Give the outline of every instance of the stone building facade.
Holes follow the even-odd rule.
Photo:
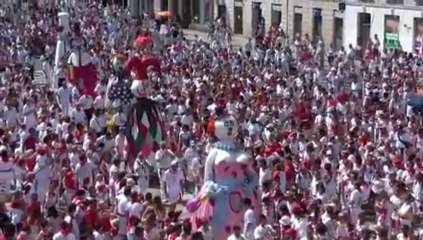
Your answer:
[[[338,46],[342,44],[343,13],[339,10],[339,1],[335,0],[154,0],[154,11],[168,10],[173,11],[180,15],[192,17],[193,21],[200,19],[196,24],[202,24],[211,19],[221,16],[225,16],[227,23],[231,28],[235,34],[241,34],[247,36],[253,36],[256,30],[258,25],[264,25],[266,31],[273,25],[279,25],[291,36],[296,33],[307,34],[311,37],[318,35],[323,37],[325,43],[329,43],[336,42]],[[163,6],[163,2],[167,2],[168,6]],[[198,1],[197,6],[194,6],[194,1]],[[200,14],[192,14],[197,11]]]

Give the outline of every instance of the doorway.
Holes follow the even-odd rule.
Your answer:
[[[218,19],[221,19],[222,23],[223,23],[225,27],[226,25],[226,20],[227,10],[226,5],[220,4],[219,3],[218,8],[217,15]]]
[[[191,23],[192,18],[191,5],[191,0],[180,0],[178,1],[182,1],[182,6],[183,6],[181,10],[182,16],[181,15],[182,21],[181,26],[184,28],[188,28]],[[193,0],[195,1],[197,0]]]
[[[169,11],[168,5],[169,7],[169,3],[168,1],[170,0],[161,0],[161,6],[160,11]]]
[[[253,35],[256,35],[260,33],[263,27],[262,26],[262,21],[263,17],[262,14],[261,3],[257,2],[253,2],[252,5],[252,29],[253,33],[256,33]]]
[[[358,28],[357,41],[357,45],[362,47],[362,49],[366,48],[367,44],[371,41],[371,35],[370,37],[371,29],[371,14],[367,13],[359,13],[358,16]]]
[[[242,5],[240,6],[234,6],[234,31],[233,29],[234,34],[243,34],[243,9]]]
[[[272,4],[271,6],[272,10],[271,15],[271,25],[275,27],[279,27],[282,19],[282,5],[278,4]]]
[[[322,34],[322,9],[318,8],[314,8],[313,11],[313,23],[312,36],[314,41],[318,40],[321,38]]]
[[[343,18],[337,17],[335,17],[334,20],[334,37],[333,42],[335,49],[339,49],[342,47],[343,41]]]
[[[302,25],[303,17],[302,13],[294,13],[294,23],[293,36],[300,35],[301,37],[302,33]]]
[[[420,53],[422,53],[423,45],[423,18],[415,18],[414,21],[414,48],[415,52]]]

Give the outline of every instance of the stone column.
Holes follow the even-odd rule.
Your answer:
[[[129,1],[128,4],[130,6],[128,6],[130,10],[132,17],[139,17],[140,15],[140,10],[141,12],[140,5],[141,5],[139,1],[137,0],[127,0]]]
[[[174,7],[175,9],[174,5],[175,7],[175,3],[174,1],[176,0],[168,0],[168,10],[171,14],[173,16],[179,15],[178,14],[177,10],[175,13],[174,9],[175,11]]]
[[[201,24],[203,24],[205,20],[205,10],[206,12],[205,6],[205,4],[206,6],[205,1],[199,1],[199,14],[198,19],[199,17],[198,22]]]

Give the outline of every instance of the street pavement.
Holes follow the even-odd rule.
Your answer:
[[[187,210],[185,206],[185,204],[186,202],[194,197],[194,195],[189,193],[185,193],[182,197],[182,199],[181,203],[177,205],[176,210],[177,211],[181,211],[182,213],[180,217],[182,219],[186,219],[190,217],[190,213]],[[149,188],[147,191],[151,193],[152,193],[153,197],[156,196],[160,196],[160,190],[157,188]]]

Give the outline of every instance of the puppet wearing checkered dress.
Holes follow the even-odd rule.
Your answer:
[[[155,152],[159,147],[160,143],[164,141],[166,133],[164,127],[162,117],[155,101],[151,100],[149,96],[151,88],[151,82],[147,73],[152,71],[160,75],[160,63],[157,57],[150,53],[148,49],[151,45],[143,45],[138,54],[128,58],[123,66],[122,70],[122,74],[131,73],[132,83],[126,85],[125,89],[129,88],[134,98],[128,106],[126,131],[127,151],[129,159],[134,160],[137,155],[141,154],[143,157],[148,158],[152,152]],[[126,84],[122,84],[120,90]]]

